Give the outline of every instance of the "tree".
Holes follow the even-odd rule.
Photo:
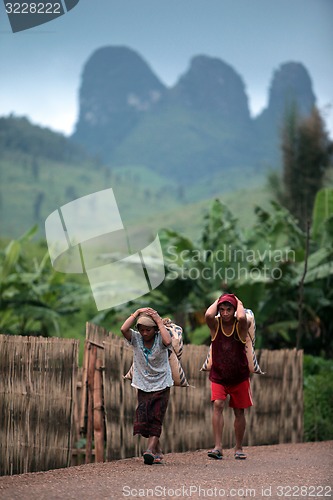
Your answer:
[[[299,222],[300,228],[305,229],[311,215],[316,194],[323,185],[324,176],[330,166],[333,149],[333,143],[330,141],[318,109],[314,107],[310,115],[306,117],[299,117],[296,107],[292,107],[287,114],[282,131],[282,145],[281,143],[283,161],[282,188],[280,192],[275,191],[279,202],[283,204],[294,216]]]
[[[34,214],[34,218],[37,222],[41,217],[41,207],[43,202],[45,198],[45,193],[42,191],[38,191],[38,192],[36,195],[35,201],[33,206]]]

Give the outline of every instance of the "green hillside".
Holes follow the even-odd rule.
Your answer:
[[[111,171],[105,167],[94,168],[90,165],[83,165],[81,169],[76,165],[42,159],[38,161],[38,172],[34,164],[35,160],[28,155],[8,154],[0,159],[1,191],[0,205],[1,235],[8,237],[17,237],[37,222],[40,228],[39,237],[44,237],[44,222],[48,215],[59,207],[77,198],[108,188],[113,188],[123,222],[125,226],[150,227],[155,231],[162,227],[168,227],[183,231],[194,236],[202,224],[203,216],[212,198],[219,197],[235,208],[235,215],[245,216],[245,224],[251,211],[250,207],[254,200],[258,203],[263,192],[258,185],[251,190],[243,189],[241,196],[231,191],[230,180],[216,179],[208,186],[198,184],[189,188],[180,188],[173,182],[143,167],[123,167]],[[261,179],[253,177],[253,185]],[[205,195],[210,188],[210,196]]]
[[[208,177],[194,176],[188,184],[180,185],[174,180],[142,165],[124,165],[112,168],[89,156],[64,136],[47,129],[31,124],[26,118],[16,118],[11,116],[7,118],[0,118],[0,201],[1,237],[16,238],[37,223],[40,229],[38,237],[44,237],[44,223],[49,214],[63,205],[83,196],[109,188],[113,188],[124,225],[135,228],[150,227],[155,233],[162,227],[170,227],[195,236],[202,223],[204,214],[212,198],[223,198],[235,208],[237,214],[245,215],[247,221],[252,199],[260,200],[261,187],[266,180],[263,172],[251,170],[244,165],[220,172]],[[232,193],[247,188],[241,196]],[[254,189],[255,194],[247,193],[249,188]],[[241,206],[236,202],[242,200]]]
[[[2,154],[9,153],[17,153],[26,154],[35,159],[46,158],[53,160],[79,164],[87,160],[89,156],[82,147],[70,141],[62,134],[38,125],[32,125],[30,121],[25,117],[16,117],[14,114],[7,117],[0,117],[0,150]]]
[[[133,158],[138,157],[141,162],[163,175],[166,170],[172,179],[179,179],[181,183],[196,184],[199,177],[206,179],[212,171],[215,176],[218,169],[227,172],[238,163],[243,162],[242,168],[246,171],[253,166],[253,147],[254,143],[248,130],[245,126],[241,129],[232,126],[216,113],[180,109],[176,106],[169,106],[142,118],[140,124],[116,147],[112,157],[113,164],[120,163],[131,163]],[[239,144],[240,136],[243,142]]]

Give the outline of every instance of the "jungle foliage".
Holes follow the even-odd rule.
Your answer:
[[[333,361],[307,355],[304,358],[304,441],[314,441],[329,440],[333,439]]]
[[[44,254],[41,258],[29,256],[26,250],[28,243],[37,231],[36,225],[19,239],[10,241],[0,253],[0,330],[2,334],[35,335],[41,335],[47,337],[53,335],[61,336],[60,318],[64,316],[70,316],[79,311],[87,297],[85,288],[78,283],[71,282],[66,275],[54,271],[51,265],[48,252],[44,250]]]

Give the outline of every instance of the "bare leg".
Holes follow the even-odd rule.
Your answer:
[[[159,439],[156,445],[155,455],[156,454],[157,454],[161,456],[163,456],[162,448],[161,447]]]
[[[215,446],[215,449],[219,450],[222,454],[222,436],[224,424],[224,415],[223,417],[224,401],[222,400],[215,400],[213,404],[213,408],[212,423]]]
[[[244,409],[242,409],[234,408],[235,421],[234,422],[235,435],[236,441],[235,452],[241,452],[242,450],[242,445],[245,432],[246,424],[245,414]]]
[[[154,436],[150,436],[148,439],[148,443],[147,448],[149,450],[154,454],[156,454],[157,450],[159,446],[159,437]]]

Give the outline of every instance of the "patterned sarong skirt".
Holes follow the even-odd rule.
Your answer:
[[[169,387],[160,391],[150,392],[146,392],[138,389],[138,404],[135,415],[133,435],[140,434],[145,437],[153,436],[160,437],[162,429],[162,425],[168,404],[170,392],[170,388]]]

